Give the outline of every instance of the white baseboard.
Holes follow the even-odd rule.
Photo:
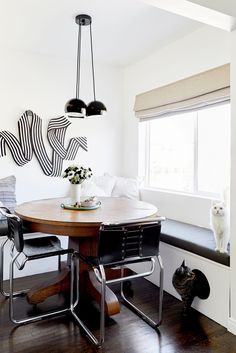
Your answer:
[[[235,335],[236,335],[236,320],[230,317],[228,321],[228,331]]]

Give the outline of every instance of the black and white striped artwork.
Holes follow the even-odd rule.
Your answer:
[[[6,154],[6,144],[8,147],[14,160],[19,166],[23,166],[31,160],[34,153],[44,173],[48,176],[52,176],[56,177],[62,174],[63,160],[74,160],[80,147],[85,151],[87,151],[87,137],[75,137],[70,139],[67,148],[64,146],[66,131],[71,122],[63,116],[58,118],[51,119],[48,124],[47,133],[47,137],[52,150],[52,156],[50,160],[44,144],[42,130],[42,119],[37,115],[31,111],[27,110],[21,117],[18,122],[19,140],[10,131],[0,131],[0,157],[5,156]]]

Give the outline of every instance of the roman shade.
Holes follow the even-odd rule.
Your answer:
[[[135,104],[134,108],[136,116],[141,120],[149,119],[173,115],[181,112],[199,109],[203,107],[228,101],[230,98],[230,64],[226,64],[198,74],[175,82],[143,93],[136,96]]]

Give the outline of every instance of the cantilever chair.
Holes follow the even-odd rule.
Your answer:
[[[17,294],[25,293],[25,291],[21,292],[14,292],[14,267],[16,266],[18,270],[22,270],[27,262],[39,259],[56,256],[60,256],[65,254],[72,255],[73,250],[69,249],[64,249],[61,247],[60,240],[55,236],[47,236],[39,238],[29,238],[24,239],[22,221],[17,215],[10,213],[5,209],[5,213],[2,207],[0,212],[7,218],[8,228],[8,239],[12,242],[11,259],[9,273],[10,282],[9,297],[9,313],[11,321],[16,324],[23,324],[27,323],[59,314],[71,312],[71,307],[59,309],[46,313],[37,315],[29,318],[17,319],[15,318],[14,307],[14,296]],[[73,284],[71,281],[71,289],[73,289]]]
[[[105,331],[105,298],[106,284],[120,282],[120,290],[123,303],[137,314],[153,328],[156,329],[160,326],[162,319],[163,283],[163,269],[162,260],[159,251],[159,246],[161,227],[161,222],[166,218],[162,217],[159,217],[142,221],[136,221],[117,224],[102,224],[99,231],[99,238],[97,256],[93,257],[87,257],[76,251],[71,257],[77,256],[81,260],[88,264],[94,272],[97,280],[101,285],[100,320],[100,329],[99,338],[96,337],[80,318],[75,311],[75,307],[77,303],[73,304],[73,292],[71,298],[71,303],[72,313],[78,323],[87,334],[92,343],[99,347],[103,346]],[[124,281],[130,280],[151,275],[154,271],[155,267],[156,257],[159,264],[159,272],[160,282],[158,320],[159,321],[155,322],[126,298],[123,289],[123,285]],[[145,262],[150,262],[150,270],[141,273],[124,276],[124,266],[132,264],[142,263]],[[107,280],[106,277],[105,269],[116,267],[121,268],[120,277],[115,279]],[[74,279],[74,261],[72,261],[71,275]]]
[[[0,237],[2,237],[4,238],[0,245],[0,292],[5,298],[9,298],[10,294],[10,293],[5,290],[4,287],[4,253],[5,247],[7,244],[7,243],[11,242],[10,238],[8,236],[8,227],[7,220],[6,222],[0,223]],[[4,217],[5,213],[9,213],[10,215],[11,211],[8,208],[4,206],[0,206],[0,212]],[[14,292],[14,296],[23,294],[23,291],[19,291],[21,292]],[[12,245],[14,245],[13,242]]]
[[[0,292],[4,297],[8,298],[9,296],[9,292],[6,292],[3,285],[3,280],[4,256],[4,250],[5,246],[9,240],[8,235],[8,227],[7,223],[1,223],[0,226],[0,237],[4,237],[4,241],[3,239],[0,245]],[[10,213],[10,211],[6,208],[4,206],[4,211]],[[1,207],[0,210],[1,212]]]
[[[0,247],[0,292],[5,298],[9,298],[10,294],[10,293],[5,290],[4,285],[4,254],[5,246],[10,242],[11,242],[13,247],[15,245],[14,244],[8,235],[8,225],[7,221],[3,223],[0,223],[0,237],[2,237],[5,239],[1,242]],[[0,206],[0,213],[6,218],[5,213],[11,214],[11,212],[8,208],[4,206]],[[23,228],[24,232],[24,236],[28,237],[32,237],[32,233],[28,233],[24,226]],[[12,294],[15,296],[24,294],[25,293],[25,289],[24,291],[16,291]],[[61,270],[61,255],[58,255],[58,269]],[[44,238],[45,236],[44,234],[40,233],[38,233],[37,238],[39,238],[43,235]],[[36,237],[36,235],[33,236]]]

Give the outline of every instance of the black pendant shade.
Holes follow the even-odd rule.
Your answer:
[[[75,98],[68,101],[65,106],[65,112],[67,113],[68,117],[78,118],[82,118],[86,115],[86,111],[87,107],[85,103],[82,100]]]
[[[65,107],[65,111],[66,115],[70,118],[83,118],[86,116],[91,116],[104,115],[107,110],[105,106],[102,102],[96,100],[95,85],[94,65],[93,56],[93,52],[92,33],[91,24],[92,20],[89,15],[84,14],[76,16],[75,22],[79,25],[78,38],[77,61],[77,66],[76,89],[76,98],[71,99],[66,103]],[[81,27],[89,25],[90,29],[90,37],[91,59],[92,74],[93,84],[93,93],[94,101],[90,102],[88,106],[79,98],[80,80],[80,65],[81,59],[80,61],[81,51]]]
[[[105,106],[102,102],[98,101],[93,101],[88,104],[86,114],[88,116],[100,115],[104,115],[106,112],[107,111]]]

